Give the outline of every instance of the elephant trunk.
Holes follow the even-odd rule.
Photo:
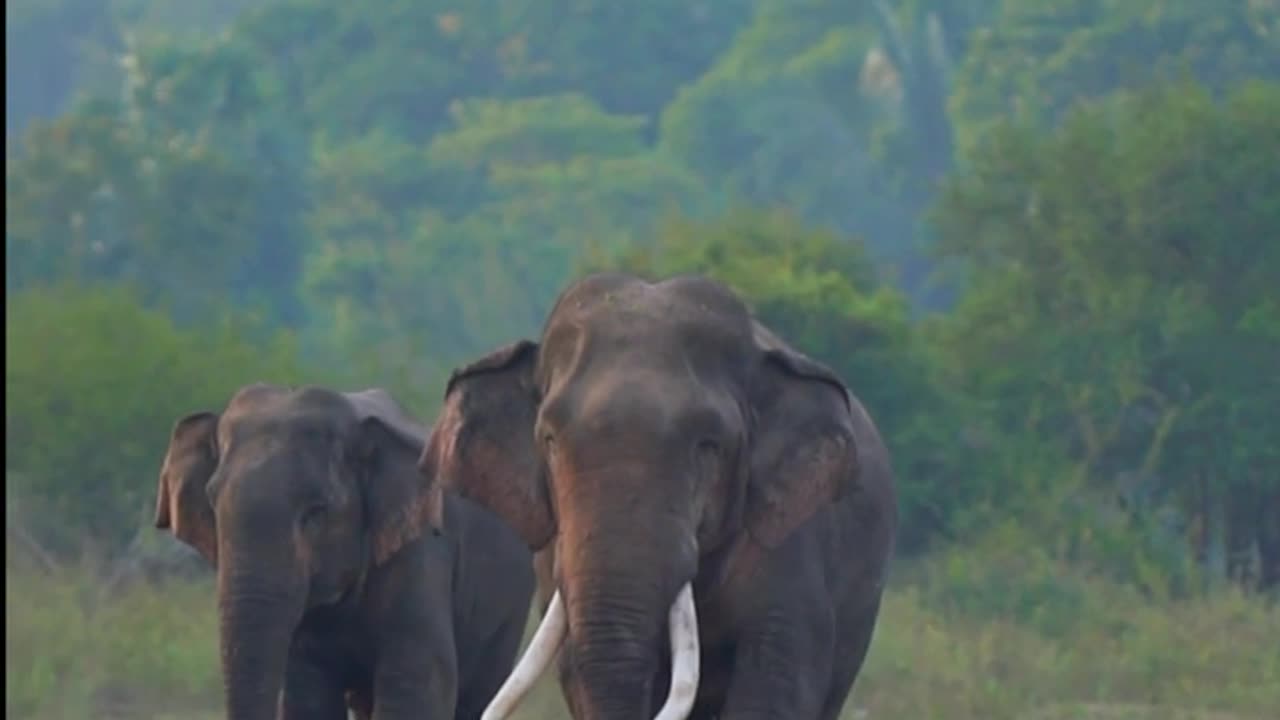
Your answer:
[[[561,582],[567,619],[566,658],[573,681],[572,694],[579,716],[589,718],[641,718],[651,720],[654,716],[653,702],[665,696],[667,688],[654,688],[668,640],[667,631],[673,606],[696,570],[696,550],[692,532],[686,532],[684,518],[663,518],[656,508],[654,513],[637,513],[649,521],[638,521],[636,516],[606,518],[597,513],[586,528],[570,520],[562,525]],[[637,507],[626,508],[624,514],[636,513]]]
[[[221,656],[227,716],[228,720],[273,720],[276,716],[293,631],[300,620],[304,604],[304,591],[287,583],[263,582],[263,578],[278,575],[277,571],[264,569],[259,573],[243,575],[225,571],[219,573],[219,591]]]
[[[506,720],[558,652],[561,658],[563,688],[574,717],[580,720],[654,720],[654,702],[661,703],[660,720],[684,720],[693,706],[698,680],[698,632],[691,585],[698,561],[694,518],[682,515],[689,505],[641,491],[644,481],[655,474],[611,467],[595,476],[577,476],[573,493],[559,496],[560,517],[555,550],[555,589],[541,623],[519,662],[482,716],[483,720]],[[671,686],[657,689],[664,649],[671,648]]]
[[[589,718],[634,718],[648,720],[652,717],[650,706],[659,658],[659,640],[664,616],[662,602],[654,598],[653,585],[640,578],[628,577],[623,572],[583,574],[566,583],[566,609],[569,627],[566,648],[568,665],[573,678],[573,702],[582,716]]]

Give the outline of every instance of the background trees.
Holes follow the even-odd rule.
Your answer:
[[[298,373],[331,373],[356,367],[402,384],[429,413],[439,378],[462,359],[514,336],[533,334],[559,287],[589,267],[625,266],[660,275],[697,269],[723,278],[748,295],[762,316],[848,376],[885,424],[903,469],[906,548],[961,536],[991,514],[1029,513],[1051,496],[1116,511],[1134,544],[1195,556],[1215,574],[1275,584],[1277,528],[1260,509],[1274,496],[1276,378],[1265,358],[1277,356],[1280,210],[1277,8],[1274,3],[1175,1],[1048,3],[1020,0],[966,5],[927,2],[533,3],[395,3],[385,6],[294,0],[164,10],[135,0],[86,9],[72,3],[24,3],[8,10],[17,65],[50,56],[50,83],[12,87],[6,194],[6,273],[11,331],[10,388],[27,407],[48,406],[51,389],[89,383],[125,405],[144,401],[111,377],[168,358],[175,384],[202,363],[165,344],[202,336],[223,317],[257,317],[259,337],[288,332]],[[63,352],[87,359],[130,332],[71,333],[63,350],[50,323],[114,325],[112,316],[175,339],[126,342],[139,356],[125,367],[47,361]],[[9,462],[37,484],[84,471],[44,450]],[[134,465],[101,471],[122,489],[146,475],[164,433],[150,431]],[[36,433],[47,446],[61,418],[14,424],[9,433]],[[222,388],[247,373],[217,361]]]

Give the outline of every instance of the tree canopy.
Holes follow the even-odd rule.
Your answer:
[[[1280,4],[1266,0],[864,0],[345,2],[314,0],[160,3],[150,0],[31,0],[7,4],[6,318],[8,470],[35,527],[63,546],[78,533],[119,543],[136,527],[173,419],[255,380],[390,384],[427,417],[439,401],[440,381],[458,363],[515,337],[535,335],[557,292],[576,275],[609,266],[655,276],[697,270],[726,281],[791,342],[837,369],[882,424],[901,481],[904,553],[980,534],[1007,517],[1044,530],[1057,552],[1168,589],[1205,577],[1280,587],[1280,477],[1275,472],[1280,413]]]

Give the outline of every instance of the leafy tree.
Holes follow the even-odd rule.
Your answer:
[[[6,175],[6,281],[10,289],[33,283],[108,280],[134,283],[149,301],[162,300],[186,315],[206,314],[215,298],[220,299],[248,238],[243,230],[251,216],[257,178],[199,138],[171,139],[148,135],[126,120],[118,107],[106,102],[93,104],[50,125],[36,125],[26,136],[22,154],[8,163]]]
[[[134,292],[119,288],[63,284],[20,292],[6,301],[6,466],[10,490],[23,500],[28,528],[60,552],[78,551],[77,540],[117,548],[151,515],[156,479],[172,425],[179,416],[203,408],[220,408],[235,389],[251,381],[297,382],[302,376],[288,336],[252,341],[259,331],[232,319],[181,331],[162,312],[144,308]]]
[[[578,0],[555,0],[521,3],[510,35],[502,48],[514,65],[504,84],[517,96],[581,92],[611,113],[656,118],[682,85],[697,79],[731,43],[738,31],[748,23],[760,0],[614,0],[610,2],[582,2]]]
[[[51,118],[64,110],[77,92],[98,86],[103,79],[94,73],[95,64],[106,64],[112,50],[118,47],[118,34],[107,4],[98,0],[12,0],[5,3],[6,87],[6,139],[20,132],[35,118]]]
[[[137,43],[125,57],[126,75],[123,114],[133,132],[173,147],[192,145],[216,148],[226,165],[237,170],[245,180],[249,201],[236,227],[225,232],[222,245],[232,263],[227,282],[236,302],[270,309],[277,322],[297,327],[302,321],[302,310],[296,290],[306,247],[301,215],[307,204],[305,181],[308,143],[297,119],[287,112],[280,88],[259,70],[260,60],[248,45],[233,36],[225,35],[198,43],[171,39]]]
[[[270,3],[276,0],[189,0],[179,3],[155,2],[148,0],[13,0],[6,3],[6,137],[14,137],[34,119],[49,119],[69,109],[77,100],[114,98],[122,76],[117,57],[134,40],[179,34],[186,40],[210,37],[228,25],[243,9]]]
[[[339,3],[334,0],[244,0],[167,4],[146,0],[8,2],[7,297],[64,330],[18,325],[20,369],[58,402],[57,412],[103,423],[105,443],[130,438],[128,422],[158,423],[130,398],[118,425],[104,410],[115,395],[72,407],[58,388],[140,382],[132,365],[116,369],[116,323],[132,349],[168,349],[173,375],[157,374],[166,388],[207,367],[183,355],[226,314],[256,313],[265,322],[227,332],[228,347],[270,346],[279,327],[294,329],[308,378],[388,386],[430,411],[445,373],[463,359],[517,335],[536,333],[552,299],[585,258],[660,275],[699,269],[739,287],[766,321],[847,376],[881,421],[903,479],[904,549],[975,533],[1012,516],[1063,543],[1054,549],[1160,585],[1159,575],[1192,556],[1211,573],[1279,585],[1280,525],[1273,520],[1276,383],[1266,364],[1280,343],[1275,231],[1275,86],[1238,89],[1241,79],[1278,77],[1280,14],[1275,0],[927,0],[519,1]],[[107,534],[134,523],[125,499],[94,519],[47,480],[58,470],[33,449],[16,465],[26,492]],[[142,456],[95,446],[79,451],[117,489]],[[89,365],[22,356],[59,344]],[[959,310],[921,318],[920,310],[949,308],[951,287],[964,287]],[[1134,94],[1182,75],[1203,84]],[[42,396],[26,390],[24,412],[45,413]],[[954,270],[940,290],[929,277],[938,266]],[[922,221],[946,181],[933,226]],[[225,360],[251,374],[257,359]],[[9,439],[32,437],[16,420]]]
[[[875,41],[874,29],[855,23],[856,15],[813,2],[787,11],[763,11],[708,73],[680,93],[662,115],[661,144],[668,153],[684,158],[691,168],[741,203],[786,206],[808,220],[854,230],[855,216],[863,219],[858,230],[881,229],[877,220],[885,215],[885,204],[866,191],[877,175],[867,135],[887,110],[869,101],[854,81]]]
[[[121,27],[134,33],[138,32],[206,38],[226,29],[245,12],[273,4],[280,0],[188,0],[182,3],[156,2],[152,0],[108,0],[116,20]]]
[[[985,129],[1011,114],[1027,122],[1058,122],[1074,103],[1102,97],[1117,89],[1142,87],[1157,81],[1178,79],[1188,74],[1218,92],[1248,78],[1280,78],[1280,5],[1252,0],[1004,0],[992,25],[979,31],[958,73],[951,105],[962,146],[968,148],[981,139]]]
[[[892,9],[887,2],[847,3],[814,0],[764,3],[749,26],[706,74],[681,92],[663,113],[661,143],[671,154],[686,158],[695,171],[741,203],[789,208],[808,221],[867,238],[877,261],[893,267],[913,299],[926,300],[927,259],[919,250],[924,239],[915,218],[933,196],[935,182],[951,165],[951,129],[945,109],[950,62],[942,29],[944,21],[954,43],[964,38],[973,19],[953,10],[954,3],[914,2]]]
[[[1280,88],[1254,83],[1237,89],[1221,105],[1201,86],[1168,86],[1077,111],[1053,135],[1044,136],[1025,126],[1007,125],[994,131],[989,145],[968,159],[972,171],[952,181],[936,221],[946,254],[963,262],[970,289],[956,314],[945,322],[944,345],[953,382],[971,388],[975,397],[1000,399],[986,406],[992,420],[1006,435],[1030,432],[1052,441],[1075,461],[1075,488],[1107,505],[1119,498],[1140,523],[1164,517],[1217,573],[1252,574],[1260,559],[1264,584],[1275,584],[1280,556],[1275,515],[1257,511],[1275,504],[1280,488],[1266,469],[1278,461],[1274,442],[1280,386],[1270,360],[1280,355],[1276,316],[1280,269],[1280,193],[1280,166],[1270,160],[1280,154]]]
[[[647,232],[668,210],[701,207],[703,187],[678,164],[647,150],[641,138],[643,119],[607,115],[580,94],[513,101],[478,99],[454,106],[455,129],[439,135],[422,151],[383,132],[346,145],[320,144],[312,182],[318,196],[309,220],[317,247],[308,260],[307,293],[321,327],[337,328],[341,343],[370,343],[386,337],[413,338],[432,347],[432,362],[449,363],[504,341],[509,336],[536,331],[561,285],[568,279],[574,257],[589,245],[616,247]]]

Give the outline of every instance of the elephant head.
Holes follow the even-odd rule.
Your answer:
[[[259,383],[238,390],[221,413],[197,412],[178,419],[173,429],[158,481],[155,524],[196,549],[216,568],[223,668],[228,717],[246,720],[274,718],[292,633],[308,608],[338,602],[358,590],[370,566],[386,562],[400,547],[420,533],[427,521],[438,528],[442,520],[439,490],[425,491],[415,466],[427,431],[405,416],[390,396],[380,389],[345,394],[311,386],[294,390]]]
[[[443,409],[420,462],[424,474],[489,507],[517,530],[534,552],[554,543],[556,590],[538,634],[486,717],[500,717],[560,648],[568,701],[577,718],[650,718],[654,675],[668,628],[673,646],[672,692],[660,717],[684,717],[696,686],[697,639],[690,585],[710,556],[735,544],[767,549],[779,545],[798,526],[857,482],[857,459],[846,387],[831,371],[787,346],[754,319],[738,297],[722,285],[697,277],[680,277],[653,284],[620,273],[591,276],[566,289],[549,316],[540,342],[520,341],[495,351],[456,371],[448,382]]]

